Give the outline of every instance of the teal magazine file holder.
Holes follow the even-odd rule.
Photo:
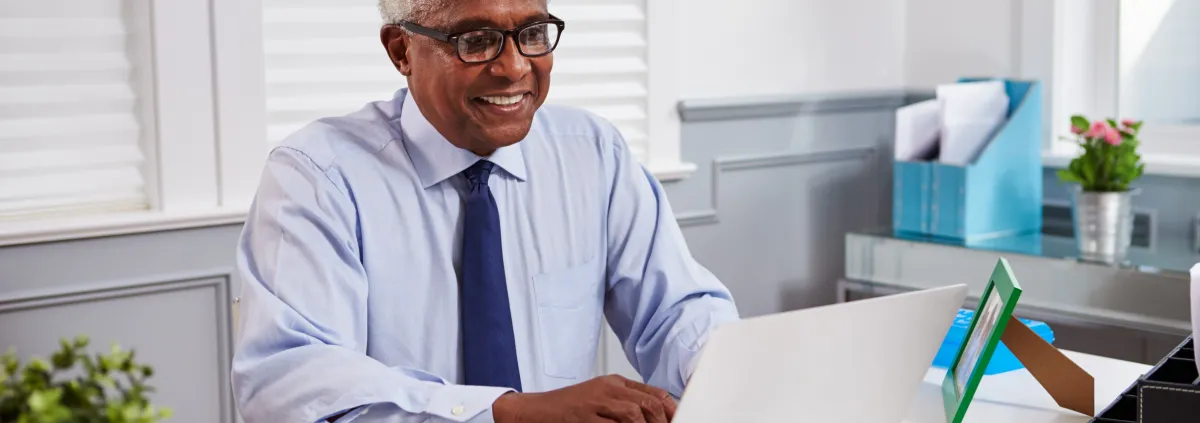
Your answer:
[[[1040,232],[1042,223],[1043,173],[1041,157],[1043,118],[1042,86],[1038,81],[1005,80],[1005,89],[1010,101],[1005,122],[993,134],[987,145],[973,162],[965,166],[935,162],[898,160],[894,161],[893,230],[899,234],[926,236],[966,242],[979,241],[1008,236]],[[994,80],[987,78],[965,78],[959,82]]]

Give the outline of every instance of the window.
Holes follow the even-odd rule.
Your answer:
[[[145,34],[137,34],[134,17],[120,0],[66,1],[0,2],[0,219],[35,215],[143,209],[148,205],[143,165],[145,158],[140,142],[146,130],[139,106],[152,96],[135,81],[147,71],[137,59]]]
[[[1194,175],[1200,173],[1200,28],[1193,23],[1200,18],[1200,0],[1057,0],[1054,5],[1052,119],[1053,135],[1068,134],[1069,116],[1078,113],[1093,117],[1118,117],[1144,120],[1141,151],[1149,173]],[[1063,163],[1075,153],[1076,147],[1069,141],[1052,139],[1050,163]]]
[[[1146,120],[1146,138],[1159,141],[1155,143],[1148,142],[1144,149],[1149,154],[1168,154],[1188,151],[1183,143],[1190,143],[1190,153],[1200,154],[1200,25],[1200,0],[1173,0],[1139,1],[1121,0],[1118,27],[1118,77],[1119,81],[1118,102],[1120,114]]]
[[[214,86],[216,74],[210,17],[215,6],[233,4],[231,0],[160,2],[149,0],[46,0],[31,2],[3,2],[0,6],[0,245],[5,245],[169,228],[220,220],[220,187],[218,183]]]
[[[587,109],[613,122],[620,131],[636,157],[644,161],[647,152],[648,126],[646,110],[648,91],[645,5],[643,1],[621,2],[609,0],[593,0],[570,2],[551,2],[551,13],[563,19],[568,23],[556,53],[553,86],[547,102],[577,106]]]
[[[267,142],[273,145],[305,125],[319,118],[346,114],[359,109],[369,102],[390,99],[396,91],[405,86],[405,79],[390,63],[379,40],[380,18],[376,0],[331,0],[298,2],[294,0],[263,0],[263,28],[265,64],[267,127]]]
[[[256,189],[268,150],[289,134],[320,117],[347,114],[372,101],[390,98],[406,81],[389,62],[377,38],[380,22],[376,0],[221,0],[193,1],[117,0],[45,0],[0,4],[0,245],[233,222],[243,218]],[[550,11],[569,23],[556,54],[554,85],[548,102],[584,107],[614,122],[638,157],[661,179],[681,178],[695,169],[680,160],[673,43],[677,31],[673,11],[678,0],[554,0]]]

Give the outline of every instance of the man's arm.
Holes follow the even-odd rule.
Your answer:
[[[237,405],[246,422],[318,422],[356,408],[347,418],[365,411],[373,417],[385,414],[391,422],[492,422],[491,404],[507,389],[499,388],[452,385],[419,369],[390,368],[366,355],[367,323],[367,279],[359,257],[357,212],[344,186],[335,182],[304,153],[290,148],[278,148],[269,156],[255,203],[250,212],[238,248],[238,265],[243,284],[240,335],[232,365],[232,382]]]
[[[617,132],[612,129],[611,180],[607,230],[608,254],[608,290],[605,316],[622,343],[627,358],[649,384],[663,388],[678,398],[691,375],[695,359],[709,332],[718,325],[739,318],[729,291],[715,276],[692,258],[661,185],[633,157]]]

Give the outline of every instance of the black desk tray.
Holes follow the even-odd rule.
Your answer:
[[[1200,422],[1200,375],[1197,371],[1194,338],[1190,336],[1148,372],[1142,376],[1091,421],[1093,423],[1163,423]]]

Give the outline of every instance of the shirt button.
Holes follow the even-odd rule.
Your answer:
[[[461,405],[457,405],[452,408],[451,413],[456,416],[461,415],[465,410],[463,406]]]

